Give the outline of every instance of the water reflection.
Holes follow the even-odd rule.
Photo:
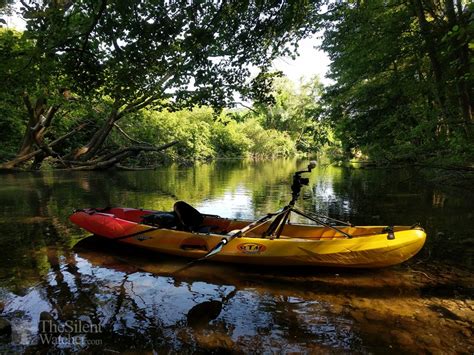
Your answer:
[[[79,321],[100,326],[100,333],[85,333],[87,340],[101,340],[101,345],[87,345],[88,351],[103,349],[118,351],[126,349],[132,344],[135,351],[213,351],[231,349],[247,353],[260,349],[271,351],[311,352],[316,351],[341,351],[364,352],[381,350],[390,345],[393,351],[404,349],[416,352],[436,350],[436,344],[414,341],[419,337],[431,337],[438,332],[450,335],[438,343],[438,350],[445,346],[455,350],[470,345],[470,340],[462,332],[470,331],[463,324],[471,320],[461,305],[472,304],[472,291],[468,285],[468,274],[454,276],[446,271],[431,280],[420,274],[407,272],[407,266],[377,271],[318,271],[297,268],[276,270],[269,268],[259,270],[249,267],[211,264],[201,265],[191,269],[180,279],[169,277],[172,271],[187,261],[141,252],[132,253],[126,248],[117,246],[113,248],[92,237],[81,242],[69,252],[51,248],[47,250],[50,271],[33,287],[28,287],[21,296],[8,291],[4,296],[7,302],[5,312],[12,320],[14,332],[10,346],[29,351],[41,351],[52,348],[41,343],[40,322],[46,320],[59,325]],[[453,290],[456,294],[437,293],[442,288]],[[67,345],[68,349],[79,350],[86,347]]]
[[[231,161],[187,168],[173,167],[144,172],[96,173],[86,172],[0,175],[0,301],[6,304],[0,316],[12,322],[13,334],[9,337],[0,337],[0,351],[44,351],[54,349],[123,351],[132,347],[133,351],[220,351],[254,352],[264,349],[277,352],[381,352],[387,349],[418,352],[444,350],[473,352],[474,345],[471,339],[474,314],[472,275],[463,269],[472,265],[472,226],[474,202],[465,198],[463,191],[427,184],[422,176],[403,170],[357,170],[329,167],[315,169],[299,203],[302,208],[360,224],[411,224],[418,221],[428,228],[429,239],[424,251],[411,262],[392,268],[375,271],[361,271],[297,269],[205,264],[191,268],[177,279],[171,273],[185,264],[186,260],[104,245],[85,234],[66,221],[73,208],[114,205],[169,210],[177,199],[186,200],[204,212],[220,214],[227,217],[253,218],[279,208],[289,201],[291,174],[306,163],[293,160],[259,163]],[[85,334],[88,340],[100,340],[103,344],[41,344],[40,321],[61,325],[71,320],[101,325],[101,334]],[[461,264],[463,268],[449,266],[454,263]]]
[[[22,310],[17,319],[13,341],[22,344],[42,342],[36,330],[41,319],[63,324],[68,321],[79,320],[93,324],[100,324],[101,334],[90,334],[91,338],[98,335],[108,350],[126,349],[127,343],[137,344],[135,349],[196,349],[227,349],[235,347],[243,351],[250,351],[256,347],[278,350],[283,344],[288,351],[311,349],[312,345],[347,349],[354,344],[351,340],[355,336],[346,328],[353,323],[346,319],[337,320],[327,312],[328,305],[323,302],[309,300],[303,295],[274,294],[275,290],[241,284],[235,286],[199,280],[193,280],[195,275],[188,275],[187,280],[177,280],[145,271],[136,271],[136,267],[116,260],[125,257],[119,253],[102,257],[84,248],[78,255],[70,254],[60,259],[55,258],[57,251],[49,250],[52,269],[39,287],[32,288],[22,296],[7,295],[11,300],[5,312]],[[142,255],[140,267],[144,269],[155,266],[148,256]],[[42,345],[34,345],[27,350],[40,350]],[[166,267],[175,266],[164,263]]]

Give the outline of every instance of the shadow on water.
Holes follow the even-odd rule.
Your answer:
[[[106,243],[77,229],[66,220],[73,208],[115,205],[169,210],[176,199],[187,200],[203,212],[238,218],[253,218],[280,207],[288,200],[291,172],[303,164],[293,160],[275,162],[251,163],[236,161],[185,168],[171,167],[149,172],[105,173],[49,173],[36,175],[0,176],[0,316],[12,325],[12,335],[0,335],[0,351],[45,352],[50,350],[160,352],[287,352],[326,353],[473,352],[474,305],[473,300],[472,252],[466,247],[472,243],[472,234],[468,226],[473,218],[474,203],[458,192],[431,186],[407,171],[360,171],[329,167],[316,169],[300,203],[305,210],[327,213],[338,219],[349,219],[358,224],[410,224],[418,220],[428,229],[429,241],[423,252],[411,261],[398,266],[379,270],[355,270],[312,268],[262,267],[208,263],[197,265],[176,276],[172,272],[187,264],[187,260]]]

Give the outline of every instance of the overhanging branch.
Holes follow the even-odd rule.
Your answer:
[[[116,123],[114,123],[114,125],[121,134],[125,137],[132,142],[136,144],[144,145],[148,145],[152,146],[151,144],[147,142],[139,141],[133,138],[128,134]]]

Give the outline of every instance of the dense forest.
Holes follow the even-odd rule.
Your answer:
[[[461,164],[473,161],[474,153],[473,89],[474,77],[473,62],[474,40],[474,4],[468,1],[456,0],[438,0],[378,1],[358,1],[335,5],[323,16],[322,21],[326,30],[323,47],[329,54],[332,61],[330,76],[336,83],[327,89],[325,96],[325,117],[331,122],[345,152],[367,156],[373,159],[389,162],[398,161],[443,160]]]
[[[386,164],[424,162],[468,167],[474,160],[474,139],[473,98],[474,4],[463,0],[286,1],[226,2],[150,1],[138,3],[111,0],[51,1],[24,1],[0,1],[2,18],[18,10],[26,21],[26,30],[20,31],[8,28],[5,19],[0,19],[0,79],[4,88],[0,93],[0,169],[9,171],[50,167],[83,170],[148,166],[171,161],[186,162],[224,157],[266,158],[299,154],[319,154],[338,161],[357,159]],[[317,78],[308,78],[295,85],[279,72],[272,72],[272,61],[282,56],[296,56],[299,41],[319,31],[323,34],[322,48],[331,58],[329,77],[333,82],[325,88]]]

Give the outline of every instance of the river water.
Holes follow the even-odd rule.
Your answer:
[[[298,204],[304,210],[321,213],[362,225],[410,225],[419,221],[429,234],[426,245],[414,259],[400,265],[379,270],[355,270],[312,268],[275,268],[209,263],[198,265],[175,277],[170,274],[188,260],[105,244],[71,224],[66,217],[76,208],[115,206],[142,207],[170,211],[175,200],[185,200],[202,212],[237,218],[254,218],[279,208],[289,201],[292,173],[306,164],[301,160],[279,160],[270,162],[222,161],[191,167],[166,167],[151,171],[127,172],[52,172],[37,174],[0,175],[0,321],[11,323],[12,333],[0,336],[0,351],[37,351],[60,350],[81,351],[186,353],[218,351],[241,353],[269,352],[354,353],[473,353],[474,303],[473,299],[474,197],[472,187],[434,183],[420,171],[405,169],[360,169],[337,167],[318,167],[310,175],[310,182]]]

